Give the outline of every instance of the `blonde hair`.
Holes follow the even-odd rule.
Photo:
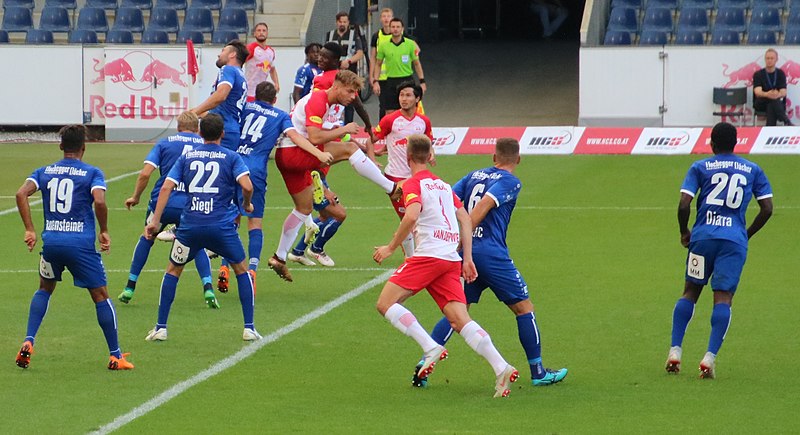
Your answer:
[[[199,119],[197,115],[193,112],[189,111],[185,111],[177,117],[177,125],[178,131],[184,131],[197,132],[199,127]]]
[[[358,90],[362,88],[364,84],[364,79],[355,73],[349,70],[340,70],[335,77],[335,81],[341,83],[341,85]]]
[[[410,160],[416,163],[424,164],[428,162],[431,152],[432,145],[430,140],[427,136],[420,134],[412,134],[407,137],[407,153]]]
[[[386,7],[382,9],[381,8],[380,15],[382,15],[387,12],[390,13],[393,17],[394,15],[393,10],[390,8]]]

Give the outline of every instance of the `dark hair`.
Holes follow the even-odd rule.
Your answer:
[[[340,18],[344,17],[347,17],[349,21],[349,14],[346,12],[340,12],[336,14],[336,18],[337,22]]]
[[[322,48],[332,52],[337,60],[342,56],[341,50],[341,46],[339,43],[335,42],[328,42],[324,44]]]
[[[210,113],[200,120],[200,136],[207,142],[213,142],[219,140],[223,134],[224,124],[222,117],[218,114],[214,113]]]
[[[394,22],[398,22],[402,25],[400,26],[404,26],[403,20],[397,17],[394,17],[390,22],[390,23]]]
[[[255,95],[256,100],[263,101],[271,104],[275,102],[277,91],[274,85],[271,82],[265,81],[260,83],[256,86]]]
[[[734,148],[737,142],[737,132],[736,127],[729,123],[725,122],[720,122],[713,127],[711,134],[711,143],[713,147],[720,151],[727,152],[733,151]]]
[[[424,163],[428,162],[430,155],[432,146],[431,141],[427,136],[420,134],[412,134],[407,137],[407,154],[410,160],[416,163]]]
[[[253,30],[254,30],[259,26],[264,26],[268,31],[269,29],[268,25],[264,22],[259,22],[254,25]]]
[[[416,97],[421,99],[423,94],[421,87],[413,81],[409,80],[410,81],[405,81],[399,84],[396,89],[397,94],[399,95],[400,91],[406,88],[412,88],[413,92]]]
[[[79,124],[75,124],[73,125],[66,125],[59,130],[59,135],[61,139],[61,148],[63,151],[72,153],[79,152],[84,147],[86,139],[86,126]]]
[[[520,146],[517,140],[509,137],[497,138],[495,149],[495,155],[498,160],[503,163],[513,163],[519,158]]]
[[[323,48],[321,44],[316,42],[312,42],[305,46],[304,52],[307,56],[313,47],[317,47],[319,49]]]
[[[232,40],[225,45],[233,47],[236,52],[236,56],[238,61],[240,65],[244,65],[245,62],[249,54],[249,52],[244,43],[238,40]]]

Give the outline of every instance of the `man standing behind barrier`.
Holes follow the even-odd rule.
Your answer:
[[[399,108],[398,93],[396,87],[405,81],[413,80],[413,73],[416,72],[419,79],[420,86],[424,93],[427,89],[422,66],[419,60],[417,46],[415,42],[403,36],[404,28],[403,22],[398,18],[393,18],[390,24],[392,39],[387,43],[382,44],[378,47],[376,64],[371,77],[373,90],[381,99],[381,104],[385,109],[387,115]],[[381,66],[386,63],[386,74],[385,89],[382,89],[378,82],[381,74]]]
[[[248,84],[247,101],[251,102],[255,101],[255,92],[258,84],[265,81],[270,81],[275,87],[278,93],[280,90],[278,75],[274,62],[276,57],[275,50],[270,46],[266,42],[268,35],[268,28],[267,24],[263,22],[259,22],[254,27],[253,34],[255,41],[247,45],[247,49],[249,53],[244,64],[244,70]]]
[[[346,12],[341,12],[336,15],[336,22],[337,28],[328,32],[326,42],[336,42],[341,46],[339,68],[349,70],[357,74],[357,64],[364,56],[362,37],[358,33],[356,29],[351,28],[349,16]],[[345,124],[352,122],[354,118],[354,110],[353,106],[345,106],[344,120]]]
[[[756,72],[753,76],[754,110],[761,112],[766,112],[767,126],[776,126],[778,120],[782,121],[785,126],[791,126],[793,125],[786,113],[786,104],[787,86],[786,75],[781,69],[776,67],[778,56],[777,51],[770,47],[765,54],[765,68]]]

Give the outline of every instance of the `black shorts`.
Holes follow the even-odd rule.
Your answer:
[[[399,100],[398,101],[399,94],[397,90],[397,86],[406,81],[414,81],[413,76],[406,76],[408,77],[388,78],[383,81],[379,81],[379,84],[381,92],[380,97],[380,105],[385,110],[396,110],[400,109]]]

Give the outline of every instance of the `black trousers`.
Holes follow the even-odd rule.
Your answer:
[[[776,126],[778,121],[782,122],[787,126],[790,122],[785,109],[786,102],[784,98],[779,99],[757,98],[754,107],[756,110],[765,112],[767,120],[766,121],[766,126]]]

